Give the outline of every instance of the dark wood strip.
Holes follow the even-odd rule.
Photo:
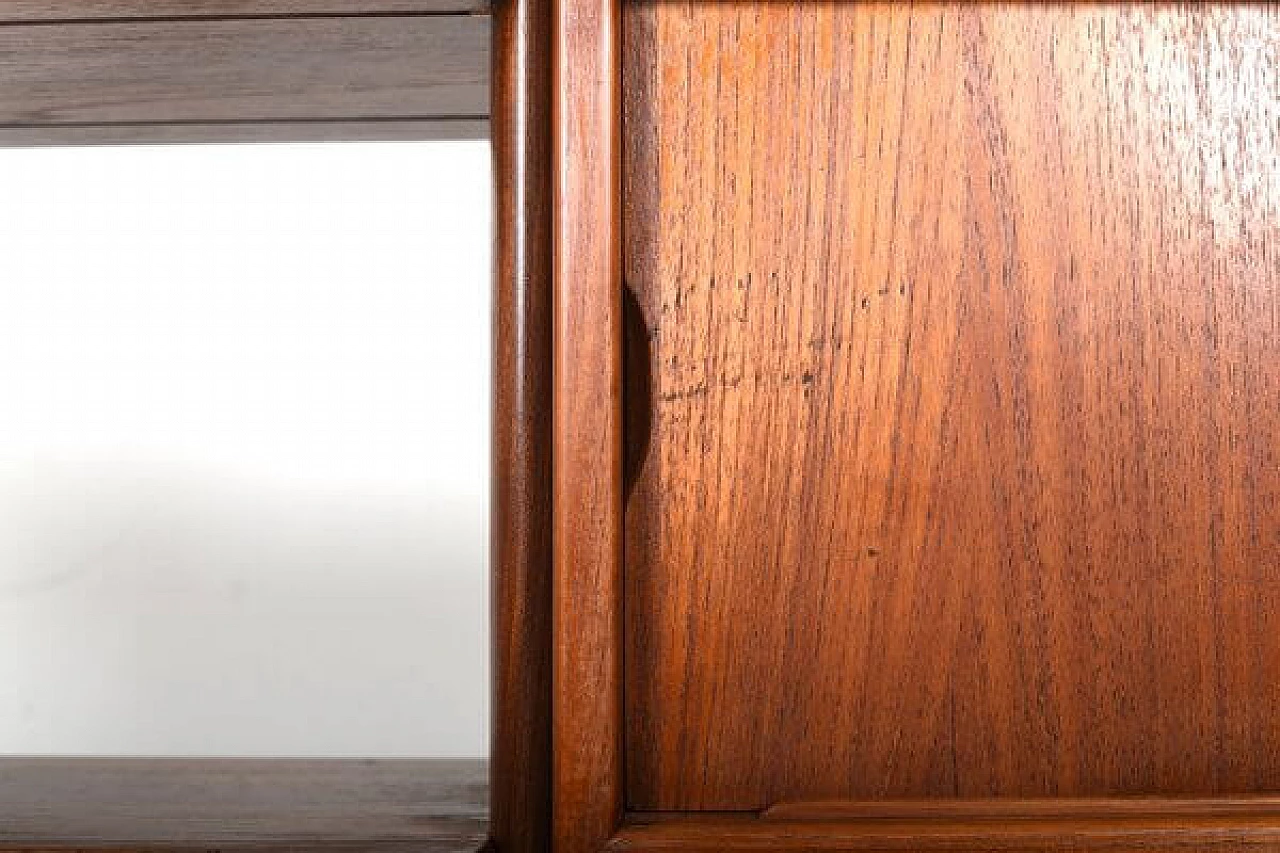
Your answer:
[[[41,126],[45,125],[348,119],[486,118],[488,113],[489,17],[457,15],[315,19],[227,20],[0,27],[0,125]]]
[[[492,130],[496,200],[493,461],[493,575],[494,723],[492,747],[492,837],[501,853],[544,853],[549,849],[551,801],[551,310],[550,5],[548,0],[505,0],[495,7]]]
[[[423,14],[484,13],[488,11],[490,0],[0,0],[0,23],[16,22],[156,18],[374,14],[405,13]]]
[[[596,853],[620,821],[623,802],[621,581],[622,523],[622,310],[620,193],[619,0],[556,0],[553,18],[554,307],[553,524],[554,549],[553,732],[553,848],[559,853]]]
[[[931,821],[995,820],[1128,818],[1145,817],[1223,817],[1233,815],[1280,820],[1280,797],[1272,795],[1244,795],[1232,797],[1091,797],[909,800],[857,801],[838,800],[782,803],[771,806],[760,814],[761,819],[773,821],[821,820],[828,821],[887,820]]]
[[[310,760],[0,759],[0,849],[75,848],[191,849],[208,847],[286,849],[300,845],[335,850],[476,851],[486,838],[486,762],[474,760]]]

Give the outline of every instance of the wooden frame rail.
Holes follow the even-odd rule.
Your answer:
[[[10,0],[0,6],[0,146],[199,142],[387,140],[483,138],[488,131],[490,18],[483,0],[105,0],[64,0],[47,3]]]

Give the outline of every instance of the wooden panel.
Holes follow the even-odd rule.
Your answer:
[[[622,710],[622,314],[620,206],[619,0],[552,0],[553,369],[552,416],[553,665],[552,848],[557,853],[596,853],[620,823],[623,805]]]
[[[286,760],[1,759],[0,764],[0,850],[52,847],[163,849],[244,848],[279,850],[319,847],[330,851],[411,850],[426,853],[460,853],[477,850],[485,839],[486,773],[483,760],[392,760],[388,761]]]
[[[628,803],[635,809],[755,809],[780,802],[833,799],[1211,794],[1280,790],[1280,62],[1280,9],[1273,5],[757,3],[639,3],[629,8],[625,29],[626,279],[634,305],[628,324],[628,442],[633,470],[625,530]]]
[[[484,118],[488,115],[489,18],[482,16],[436,16],[213,20],[126,23],[0,26],[0,128],[66,125],[375,119]]]
[[[334,15],[403,13],[425,14],[486,12],[490,4],[487,0],[0,0],[0,22],[55,21],[102,19],[214,17],[243,16]]]
[[[491,755],[491,837],[501,853],[546,853],[550,850],[551,796],[552,543],[551,530],[552,284],[551,53],[550,0],[508,0],[495,9],[493,144],[496,209],[493,368],[492,542],[493,612],[493,733]]]

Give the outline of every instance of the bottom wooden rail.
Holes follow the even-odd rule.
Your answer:
[[[471,853],[483,847],[487,833],[487,762],[472,760],[284,760],[56,759],[0,759],[0,851],[72,850],[157,851],[174,850],[303,850],[438,853]]]
[[[1206,850],[1221,852],[1241,850],[1280,850],[1280,797],[1062,799],[1058,800],[967,800],[912,802],[802,803],[779,805],[760,814],[637,813],[629,815],[624,827],[609,841],[606,850],[631,853],[677,851],[684,853],[731,853],[735,851],[777,851],[781,853],[859,851],[1002,851],[1108,851],[1112,853]]]

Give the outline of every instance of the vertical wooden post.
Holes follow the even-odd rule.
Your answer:
[[[491,839],[500,853],[546,853],[550,847],[551,793],[551,316],[551,8],[549,0],[495,0],[494,10],[492,135],[496,210],[495,257],[492,562],[493,566],[493,730],[491,752]]]
[[[623,811],[621,585],[622,543],[622,286],[620,272],[620,12],[618,0],[556,0],[553,21],[553,434],[553,849],[558,853],[596,853],[617,828]]]

